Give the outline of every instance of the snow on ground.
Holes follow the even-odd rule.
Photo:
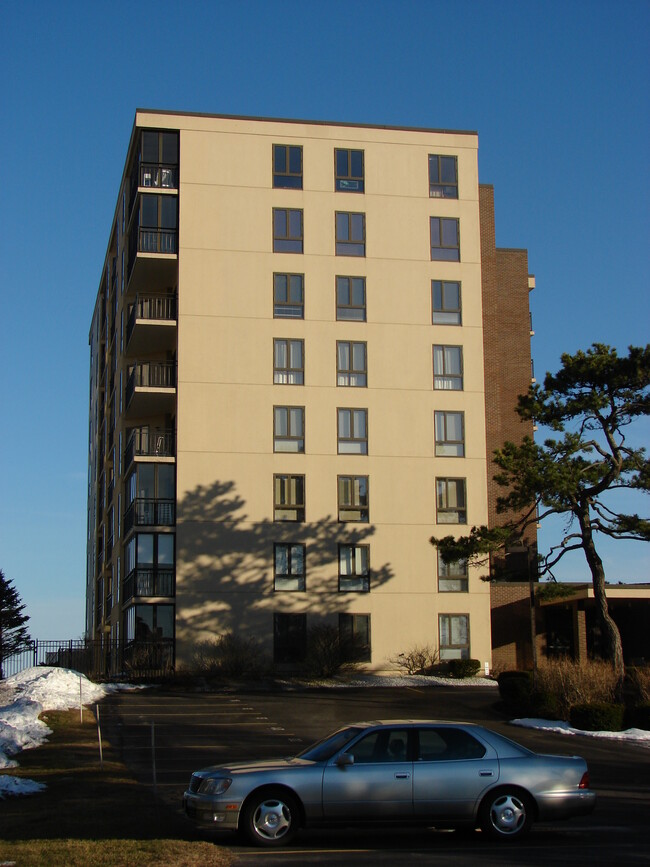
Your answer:
[[[47,711],[68,709],[97,702],[110,692],[134,687],[124,684],[109,685],[96,684],[77,672],[66,669],[42,666],[29,668],[0,682],[0,768],[13,768],[19,763],[10,757],[24,750],[40,746],[53,731],[38,716]],[[30,780],[0,773],[0,799],[9,794],[27,794],[39,791],[46,786]]]
[[[43,743],[52,732],[39,716],[48,710],[64,710],[97,702],[109,693],[121,690],[139,688],[128,684],[95,684],[79,673],[71,670],[52,667],[33,667],[0,682],[0,768],[16,767],[18,763],[10,757],[24,750],[37,747]],[[404,676],[360,676],[351,679],[301,683],[287,681],[281,684],[286,689],[299,689],[307,685],[322,687],[340,687],[449,686],[496,686],[496,681],[482,677],[457,680],[446,678],[414,675]],[[515,719],[511,724],[569,735],[580,735],[627,741],[650,747],[650,732],[634,728],[623,732],[590,732],[574,729],[564,722],[539,719]],[[46,786],[35,781],[0,773],[0,799],[8,795],[23,795],[39,791]]]

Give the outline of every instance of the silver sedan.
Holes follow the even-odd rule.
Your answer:
[[[511,841],[528,832],[533,821],[567,818],[592,812],[597,796],[589,787],[587,763],[579,757],[540,755],[484,727],[473,724],[414,720],[366,722],[345,726],[293,758],[213,766],[193,773],[183,800],[186,814],[200,827],[240,830],[257,846],[287,845],[301,826],[371,822],[419,823],[441,827],[479,827],[492,838]]]

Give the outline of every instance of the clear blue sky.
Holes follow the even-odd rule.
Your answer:
[[[560,356],[601,340],[623,350],[630,344],[646,344],[650,330],[648,279],[650,102],[650,4],[644,0],[609,2],[568,0],[481,2],[422,0],[282,0],[91,2],[4,0],[0,28],[2,211],[1,253],[0,384],[2,447],[0,451],[0,567],[15,583],[31,616],[31,634],[42,639],[80,637],[84,627],[89,328],[135,107],[473,130],[479,131],[480,180],[495,185],[498,246],[527,248],[537,283],[532,299],[535,332],[533,350],[537,376],[558,368]],[[647,544],[619,544],[602,548],[610,581],[649,580]],[[589,579],[579,556],[568,562],[560,577]],[[540,536],[542,546],[557,538],[561,526]],[[647,424],[637,437],[650,441]]]

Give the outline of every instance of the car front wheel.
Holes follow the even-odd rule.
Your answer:
[[[267,790],[251,797],[243,808],[241,829],[254,845],[270,847],[284,845],[290,842],[297,832],[299,824],[299,808],[295,799],[288,794],[280,791]]]
[[[533,803],[529,795],[518,789],[502,789],[489,793],[484,800],[479,811],[479,822],[482,830],[493,838],[501,840],[514,840],[526,834],[530,829],[533,819]]]

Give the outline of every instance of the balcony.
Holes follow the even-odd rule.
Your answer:
[[[175,224],[169,227],[145,226],[139,224],[136,217],[130,231],[128,253],[128,294],[141,293],[154,288],[164,289],[177,284],[177,273],[178,232]]]
[[[130,370],[126,386],[126,409],[129,417],[149,417],[153,415],[174,414],[176,395],[176,362],[136,362]]]
[[[153,189],[174,190],[178,189],[178,165],[147,162],[140,162],[135,168],[131,176],[130,201],[134,202],[138,187],[142,188]]]
[[[175,592],[175,579],[173,567],[138,567],[125,577],[123,592],[124,592],[123,601],[127,601],[134,597],[172,597]]]
[[[151,498],[137,498],[127,507],[124,517],[124,534],[137,527],[174,526],[175,522],[175,500],[171,499]]]
[[[159,353],[174,350],[176,345],[176,297],[168,296],[136,296],[134,303],[130,306],[126,332],[127,340],[127,352],[132,355]]]
[[[133,430],[127,442],[125,453],[125,467],[129,467],[135,458],[141,457],[170,458],[175,457],[175,438],[173,429],[141,427]]]

